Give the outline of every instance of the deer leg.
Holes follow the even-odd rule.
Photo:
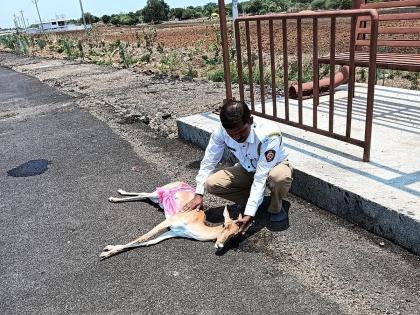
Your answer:
[[[120,189],[119,191],[118,189],[118,193],[124,196],[132,196],[130,197],[120,198],[114,197],[110,197],[108,200],[115,203],[120,202],[135,201],[139,201],[147,199],[149,199],[153,202],[158,202],[158,197],[156,193],[155,192],[151,193],[148,193],[142,192],[143,193],[127,192]]]
[[[130,243],[129,247],[126,248],[131,248],[147,246],[153,245],[158,243],[166,239],[171,238],[177,237],[180,235],[177,235],[174,231],[170,230],[166,232],[153,239],[144,242],[136,243]]]
[[[145,195],[143,196],[148,197],[148,195],[150,195],[154,193],[140,192],[142,193],[136,192],[128,192],[122,189],[118,189],[117,191],[120,195],[127,196],[134,196]]]
[[[170,226],[172,222],[171,217],[162,222],[156,226],[151,230],[133,241],[128,243],[124,245],[108,245],[104,248],[102,253],[100,255],[101,258],[104,259],[131,248],[142,246],[148,246],[146,245],[138,245],[145,242],[157,234],[161,232]],[[171,237],[177,236],[173,231]],[[156,244],[151,241],[148,245]],[[166,238],[160,239],[158,238],[158,242]],[[162,236],[167,234],[165,232]]]

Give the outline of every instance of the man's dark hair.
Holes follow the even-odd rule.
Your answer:
[[[225,129],[233,129],[243,124],[249,123],[251,122],[250,117],[251,119],[250,111],[248,107],[245,102],[235,101],[237,102],[229,102],[225,104],[221,107],[220,114],[220,118],[222,125]]]

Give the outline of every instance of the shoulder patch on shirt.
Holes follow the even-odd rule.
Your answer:
[[[269,162],[271,162],[275,157],[275,150],[269,150],[265,152],[266,161]]]

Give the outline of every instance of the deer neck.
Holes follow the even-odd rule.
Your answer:
[[[201,231],[199,232],[204,236],[210,240],[215,240],[223,230],[223,226],[222,225],[214,226],[214,227],[203,224],[200,228]]]

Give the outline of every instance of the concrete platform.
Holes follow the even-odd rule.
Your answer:
[[[377,86],[375,91],[374,120],[372,139],[371,162],[362,162],[363,149],[359,147],[283,124],[279,124],[284,136],[290,160],[296,169],[292,192],[318,206],[342,217],[398,244],[420,255],[420,92],[402,89]],[[210,112],[178,119],[179,136],[198,145],[202,148],[206,147],[210,135],[219,122],[219,117]],[[362,139],[364,130],[364,115],[366,104],[366,85],[357,84],[353,109],[352,136]],[[347,94],[346,86],[336,90],[336,105],[334,123],[334,132],[345,134]],[[318,123],[321,128],[327,129],[328,119],[328,96],[323,96],[318,111]],[[311,124],[312,118],[312,100],[305,100],[304,105],[304,123]],[[291,119],[297,121],[297,102],[292,101],[290,108]],[[277,102],[278,116],[284,117],[283,101],[280,97]],[[274,122],[262,119],[267,123],[278,124]],[[266,108],[272,108],[271,104],[267,103]],[[262,108],[257,105],[256,110]]]

